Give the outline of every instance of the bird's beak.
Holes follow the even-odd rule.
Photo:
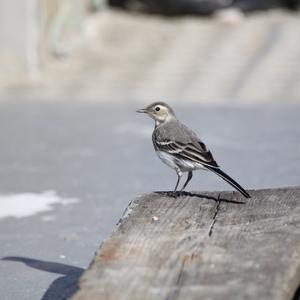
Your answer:
[[[145,109],[140,109],[135,112],[139,113],[147,113],[147,110]]]

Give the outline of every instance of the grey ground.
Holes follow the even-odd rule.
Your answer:
[[[153,123],[144,116],[135,114],[134,107],[117,107],[94,104],[74,103],[73,105],[53,103],[43,104],[34,101],[27,103],[6,102],[1,103],[0,130],[1,141],[0,161],[1,167],[0,178],[1,194],[21,192],[40,192],[51,189],[56,191],[60,195],[79,198],[81,203],[65,206],[59,206],[50,214],[55,216],[54,221],[43,221],[43,214],[21,219],[8,218],[0,220],[0,257],[17,256],[19,261],[0,261],[0,281],[1,299],[41,299],[61,299],[74,285],[83,268],[87,267],[101,241],[107,236],[130,200],[139,194],[155,190],[165,190],[172,189],[176,179],[175,173],[160,162],[156,157],[152,148],[150,136]],[[226,171],[247,188],[276,187],[298,185],[300,176],[299,162],[300,156],[300,142],[299,109],[270,108],[266,107],[258,109],[204,109],[200,107],[185,108],[177,106],[178,114],[184,122],[197,131],[210,146],[216,158]],[[231,189],[213,174],[198,171],[188,189],[201,190]]]
[[[0,191],[2,195],[16,193],[54,191],[60,196],[79,198],[80,202],[68,206],[56,205],[53,211],[21,219],[10,218],[0,219],[0,258],[7,258],[0,262],[0,282],[1,300],[61,300],[71,294],[83,269],[87,267],[100,243],[111,231],[130,200],[140,194],[156,190],[172,190],[175,184],[176,174],[158,160],[154,153],[151,142],[152,121],[134,112],[150,100],[164,100],[172,103],[180,119],[198,133],[210,147],[218,163],[234,178],[246,188],[278,187],[299,185],[300,133],[299,108],[299,39],[295,38],[299,23],[297,16],[279,12],[271,13],[265,18],[261,15],[249,17],[236,27],[226,27],[218,22],[192,18],[164,20],[140,16],[130,17],[121,13],[104,12],[99,22],[101,30],[94,43],[73,57],[63,58],[56,70],[49,70],[43,82],[27,85],[20,85],[0,90]],[[199,172],[194,175],[189,190],[232,189],[214,175],[206,172]]]

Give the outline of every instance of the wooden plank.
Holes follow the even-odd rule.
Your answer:
[[[300,188],[282,188],[276,189],[251,191],[252,198],[246,200],[235,192],[207,193],[183,193],[175,198],[172,194],[158,192],[142,196],[132,201],[116,229],[102,245],[90,267],[81,278],[77,293],[73,296],[72,300],[117,299],[143,300],[158,299],[172,300],[177,299],[270,299],[275,300],[292,299],[300,281]]]

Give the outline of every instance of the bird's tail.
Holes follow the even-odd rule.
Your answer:
[[[251,197],[239,184],[228,175],[220,169],[219,168],[215,168],[206,166],[209,170],[213,172],[219,176],[227,182],[237,190],[245,197],[247,198],[251,198]]]

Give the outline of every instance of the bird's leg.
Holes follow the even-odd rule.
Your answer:
[[[190,171],[189,170],[187,179],[182,188],[181,191],[183,191],[190,181],[191,180],[193,175],[192,171]]]
[[[179,169],[177,170],[176,170],[178,178],[177,181],[174,191],[175,194],[177,190],[177,188],[178,187],[182,174],[182,173]]]

